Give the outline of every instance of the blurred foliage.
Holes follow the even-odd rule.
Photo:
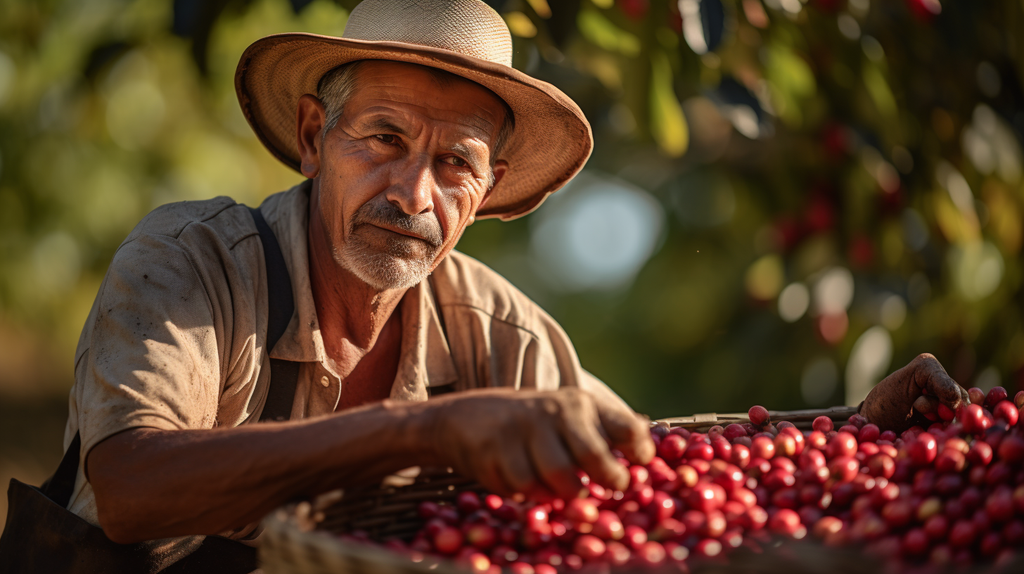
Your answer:
[[[482,221],[469,228],[459,248],[493,266],[548,309],[572,336],[583,362],[640,410],[656,416],[743,409],[755,402],[784,409],[858,401],[870,384],[922,351],[933,352],[963,385],[1020,387],[1024,370],[1024,330],[1021,325],[1022,141],[1024,134],[1024,2],[909,0],[490,0],[514,33],[516,67],[560,87],[581,105],[594,127],[596,148],[586,172],[533,215],[510,223]],[[238,110],[232,80],[238,57],[249,43],[266,34],[298,30],[339,35],[354,0],[0,0],[0,388],[6,392],[67,390],[76,338],[113,252],[134,223],[157,204],[224,194],[250,204],[299,180],[259,146]]]

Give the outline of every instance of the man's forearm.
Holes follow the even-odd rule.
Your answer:
[[[93,448],[87,458],[87,472],[96,496],[100,524],[112,540],[123,543],[190,534],[214,534],[259,520],[268,512],[296,495],[310,495],[341,487],[360,484],[405,467],[432,462],[428,433],[429,408],[423,403],[398,403],[388,402],[312,420],[242,426],[228,429],[168,431],[140,428],[114,435]]]

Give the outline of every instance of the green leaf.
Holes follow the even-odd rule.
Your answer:
[[[620,53],[626,56],[635,57],[640,53],[640,41],[636,36],[620,28],[597,11],[591,8],[584,8],[578,13],[577,22],[581,34],[589,41],[606,50]]]
[[[887,118],[894,118],[897,114],[897,106],[895,98],[891,89],[886,79],[878,67],[870,64],[866,64],[862,72],[864,84],[869,94],[881,115]]]
[[[803,101],[815,95],[817,87],[814,75],[807,63],[797,54],[788,47],[777,42],[768,48],[765,73],[776,113],[788,126],[797,127],[803,122]]]
[[[792,97],[797,99],[812,96],[816,93],[816,84],[813,72],[803,58],[784,46],[775,43],[769,50],[768,57],[767,74],[776,87],[786,92]]]
[[[676,96],[673,83],[673,75],[669,61],[663,53],[658,52],[652,55],[652,68],[650,92],[650,125],[653,136],[663,151],[670,156],[675,157],[682,156],[688,148],[689,133],[688,126],[679,101]]]

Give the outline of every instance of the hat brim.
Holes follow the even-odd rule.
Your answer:
[[[515,128],[499,159],[507,161],[510,167],[476,214],[479,219],[498,217],[506,221],[529,213],[582,169],[592,150],[593,142],[590,126],[581,110],[570,98],[553,86],[509,67],[442,49],[397,42],[374,42],[302,33],[271,35],[256,41],[243,54],[235,74],[235,87],[243,113],[259,139],[271,153],[291,168],[299,172],[300,159],[297,147],[296,106],[301,95],[316,94],[318,81],[324,74],[340,65],[359,60],[387,60],[412,63],[436,68],[461,76],[488,88],[508,104],[515,116]]]

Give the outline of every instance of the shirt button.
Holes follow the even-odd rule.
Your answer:
[[[327,376],[322,376],[321,380],[320,381],[323,387],[328,387],[330,383],[329,384],[329,380]]]

